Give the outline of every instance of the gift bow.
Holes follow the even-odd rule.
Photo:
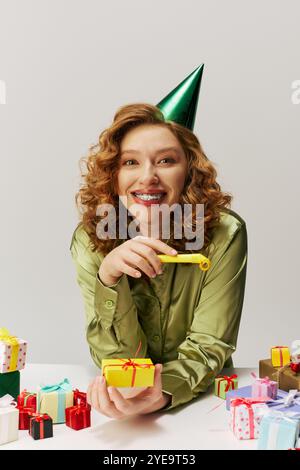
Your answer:
[[[267,401],[269,401],[269,399],[267,400],[264,398],[248,398],[239,397],[235,398],[232,398],[230,402],[231,406],[236,407],[236,406],[245,405],[249,408],[250,407],[254,404],[259,403],[264,403]]]
[[[123,364],[122,365],[122,369],[123,369],[127,370],[129,367],[133,367],[133,372],[131,384],[131,387],[133,387],[135,382],[136,372],[136,368],[138,367],[145,368],[149,368],[153,367],[153,364],[149,364],[143,363],[145,364],[139,364],[134,361],[134,358],[133,360],[129,358],[130,359],[121,359],[117,359],[125,363]],[[105,367],[113,367],[115,366],[120,367],[120,364],[107,364],[103,369],[103,374],[104,376]]]
[[[219,375],[215,377],[218,378],[222,378],[222,380],[220,382],[224,380],[228,381],[227,382],[225,389],[225,393],[226,392],[229,390],[231,383],[233,388],[233,379],[237,378],[238,376],[235,374],[234,374],[230,376],[223,375],[225,376]]]
[[[45,435],[44,430],[44,421],[47,420],[51,419],[51,417],[47,414],[42,414],[33,412],[29,412],[28,414],[30,418],[30,429],[32,434],[33,419],[34,420],[40,423],[39,429],[40,431],[40,439],[44,439]]]
[[[0,408],[10,407],[11,406],[16,407],[17,405],[17,403],[11,395],[7,394],[0,398]]]
[[[18,345],[19,343],[16,336],[12,336],[7,328],[0,328],[0,341],[2,341],[11,345]]]
[[[259,381],[260,385],[261,384],[271,385],[272,382],[275,382],[273,381],[267,376],[266,376],[263,378],[258,378],[256,374],[253,372],[251,372],[251,374],[255,380]]]
[[[74,399],[75,401],[79,400],[81,404],[81,402],[86,403],[87,397],[87,396],[86,392],[82,392],[77,389],[77,388],[73,390],[74,395]]]
[[[252,406],[254,404],[259,403],[261,404],[266,402],[263,398],[245,398],[239,397],[237,398],[231,399],[230,404],[233,408],[234,412],[233,417],[233,421],[234,433],[235,431],[235,415],[236,407],[241,405],[245,405],[247,408],[249,416],[249,421],[250,439],[254,439],[254,412]]]
[[[135,386],[134,385],[136,374],[136,368],[138,367],[145,368],[149,368],[153,367],[153,364],[139,364],[134,362],[134,358],[133,360],[129,358],[127,360],[121,358],[117,360],[119,360],[124,362],[123,366],[122,364],[122,369],[125,369],[127,372],[128,367],[133,367],[133,372],[131,384],[131,387]],[[104,375],[105,367],[112,367],[117,366],[118,368],[121,364],[108,364],[103,368],[102,375]],[[136,358],[137,355],[141,347],[141,341],[140,339],[139,345],[136,352],[134,357]]]
[[[269,404],[270,407],[276,407],[280,405],[282,405],[287,408],[297,404],[298,405],[300,405],[300,393],[297,389],[293,389],[289,391],[288,395],[283,398],[276,400],[272,400]]]
[[[47,393],[48,393],[59,390],[70,391],[72,390],[71,384],[67,378],[64,379],[64,380],[59,383],[51,385],[46,385],[42,387],[41,387],[40,391]]]

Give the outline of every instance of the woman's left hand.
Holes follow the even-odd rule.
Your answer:
[[[150,413],[159,410],[171,402],[171,396],[162,392],[162,385],[161,378],[162,364],[156,364],[155,367],[154,383],[153,387],[148,387],[133,398],[124,398],[118,390],[114,387],[107,387],[105,377],[101,376],[97,376],[94,381],[91,382],[87,390],[87,402],[99,412],[109,417],[114,418],[119,420],[131,416]]]

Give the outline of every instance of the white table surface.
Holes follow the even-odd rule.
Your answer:
[[[166,412],[156,412],[151,414],[123,420],[117,420],[104,416],[95,410],[91,411],[91,427],[82,430],[76,431],[63,424],[53,424],[53,437],[41,440],[35,440],[30,436],[28,431],[19,431],[19,439],[15,441],[0,446],[0,450],[11,449],[110,449],[114,450],[159,449],[169,450],[184,449],[253,449],[257,449],[257,440],[238,440],[229,429],[229,411],[226,410],[225,401],[215,396],[211,385],[207,391],[191,402],[187,404]],[[21,391],[25,388],[33,392],[40,383],[49,384],[59,382],[65,378],[69,379],[73,389],[77,388],[82,391],[86,391],[88,385],[97,374],[97,369],[91,365],[87,366],[56,364],[27,364],[21,372],[21,379],[20,383]],[[258,369],[236,368],[223,370],[222,374],[230,375],[235,372],[239,378],[239,386],[248,385],[251,381],[250,371],[258,374]],[[210,412],[218,404],[222,405]]]

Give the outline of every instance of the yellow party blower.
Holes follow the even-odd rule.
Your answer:
[[[168,263],[195,263],[199,264],[199,268],[203,271],[207,271],[210,267],[211,263],[209,259],[203,255],[199,253],[194,253],[190,254],[179,254],[174,256],[164,255],[158,255],[159,259],[163,262]]]

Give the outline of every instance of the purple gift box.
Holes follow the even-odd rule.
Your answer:
[[[278,389],[276,399],[275,401],[270,400],[266,403],[270,408],[282,411],[291,411],[300,412],[300,398],[294,399],[295,403],[288,407],[284,406],[283,400],[288,396],[288,392]],[[252,386],[251,385],[247,386],[241,387],[239,389],[228,391],[226,394],[226,408],[229,412],[230,408],[230,399],[238,397],[247,398],[253,398],[252,393]],[[275,402],[278,401],[278,403]]]

